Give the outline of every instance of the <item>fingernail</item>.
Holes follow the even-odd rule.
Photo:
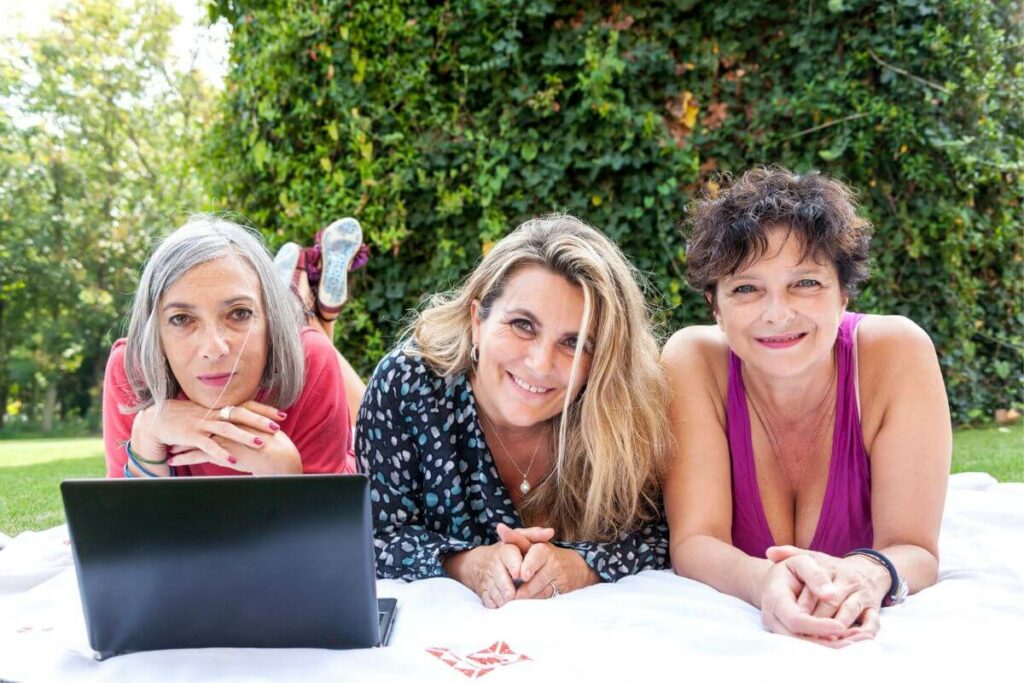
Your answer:
[[[228,460],[231,464],[237,464],[238,461],[236,457],[232,456],[230,456],[229,455]]]
[[[270,430],[275,432],[279,430],[280,430],[280,426],[276,423],[271,421],[269,424],[269,428]]]
[[[282,411],[278,411],[277,414],[280,420],[281,418],[282,420],[287,418],[287,413],[286,413]]]
[[[253,439],[253,443],[258,446],[264,445],[263,444],[263,439],[259,437],[254,437]]]

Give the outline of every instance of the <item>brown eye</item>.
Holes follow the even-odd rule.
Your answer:
[[[534,330],[532,322],[524,318],[512,319],[508,324],[516,331],[528,334],[532,334]]]
[[[182,327],[186,325],[190,322],[190,318],[187,314],[178,314],[170,316],[168,320],[169,324],[176,327]]]
[[[238,309],[234,309],[230,314],[231,319],[237,321],[245,321],[251,319],[255,313],[252,310],[244,308],[240,308]]]

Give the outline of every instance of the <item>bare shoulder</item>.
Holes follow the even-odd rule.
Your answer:
[[[674,333],[666,343],[663,349],[662,356],[665,361],[674,364],[688,364],[695,361],[706,362],[712,362],[720,357],[726,357],[729,347],[725,336],[716,325],[694,325],[682,328]]]
[[[929,335],[917,324],[905,316],[895,315],[866,315],[857,326],[858,357],[863,367],[872,366],[881,366],[925,354],[929,357],[935,356],[934,345]]]
[[[866,423],[871,424],[871,416],[882,418],[894,400],[902,404],[909,392],[916,393],[924,386],[942,387],[942,378],[934,345],[928,334],[918,325],[906,317],[895,315],[868,315],[859,324],[857,330],[857,361],[860,392]]]
[[[718,384],[723,384],[727,378],[729,345],[725,336],[716,325],[695,325],[680,329],[666,342],[662,354],[662,361],[672,380],[682,375],[691,380],[699,378],[712,379]]]

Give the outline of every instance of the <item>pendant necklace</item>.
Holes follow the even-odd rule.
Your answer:
[[[518,487],[524,497],[532,488],[528,480],[528,475],[531,471],[537,455],[541,441],[539,440],[530,461],[526,471],[521,470],[515,460],[511,456],[509,451],[498,433],[491,420],[480,409],[479,414],[486,420],[506,455],[522,478],[522,480]]]

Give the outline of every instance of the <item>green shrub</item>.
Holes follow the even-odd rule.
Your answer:
[[[227,208],[242,212],[278,244],[289,238],[309,242],[317,227],[348,213],[361,219],[375,253],[366,274],[354,278],[355,295],[341,323],[339,348],[366,372],[393,342],[403,315],[427,293],[448,287],[471,269],[486,247],[528,216],[566,210],[585,218],[614,237],[654,283],[666,330],[709,319],[704,304],[684,286],[685,252],[677,227],[691,198],[719,172],[739,172],[753,164],[780,162],[798,171],[817,168],[859,187],[865,212],[876,225],[874,277],[854,308],[910,316],[936,341],[956,420],[980,419],[1022,400],[1021,123],[1022,74],[1017,3],[958,0],[697,3],[693,0],[617,4],[520,0],[440,2],[221,2],[212,11],[233,23],[233,59],[219,125],[209,141],[212,187]]]

